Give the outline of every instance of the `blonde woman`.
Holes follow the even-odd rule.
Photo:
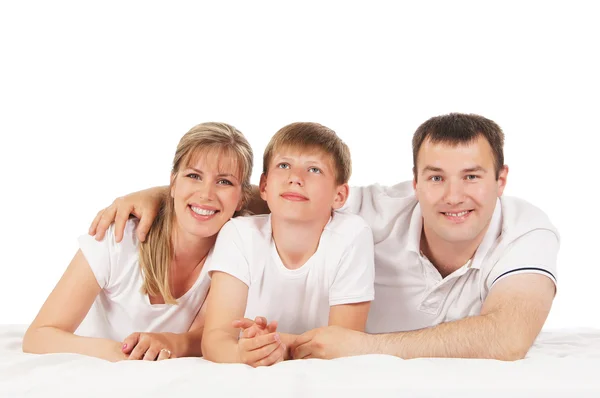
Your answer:
[[[195,126],[181,138],[175,154],[170,181],[170,196],[163,201],[159,215],[154,221],[143,243],[136,238],[137,220],[128,220],[122,238],[115,239],[115,227],[111,226],[102,240],[98,241],[86,234],[79,238],[79,249],[59,282],[49,296],[24,336],[23,351],[31,353],[76,353],[116,361],[127,359],[159,360],[187,356],[201,356],[201,339],[204,322],[204,302],[211,282],[206,273],[218,231],[227,221],[244,207],[250,194],[250,178],[253,160],[252,150],[244,136],[232,126],[220,123],[206,123]]]

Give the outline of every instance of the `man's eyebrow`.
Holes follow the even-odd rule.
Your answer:
[[[467,173],[480,172],[486,173],[487,171],[486,169],[480,166],[475,166],[475,167],[463,169],[463,173]]]
[[[443,172],[443,169],[442,169],[438,167],[430,166],[429,165],[425,167],[424,168],[422,171],[423,173],[428,171],[433,172]]]

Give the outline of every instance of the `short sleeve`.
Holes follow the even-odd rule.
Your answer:
[[[87,261],[99,285],[102,289],[106,289],[110,285],[111,269],[115,267],[118,260],[114,231],[114,224],[111,224],[106,232],[102,241],[96,241],[94,237],[88,234],[82,235],[78,238],[79,247]]]
[[[510,244],[500,258],[494,265],[487,279],[486,285],[489,290],[498,281],[509,276],[524,273],[535,273],[547,276],[556,284],[557,268],[557,258],[559,247],[559,241],[557,236],[553,231],[546,229],[537,229],[526,234],[520,237]]]
[[[372,232],[368,227],[364,227],[357,235],[352,243],[344,253],[340,261],[338,269],[333,282],[330,288],[329,302],[330,306],[336,305],[356,303],[374,300],[374,246]]]
[[[209,278],[214,271],[224,272],[233,276],[249,286],[251,282],[248,262],[243,250],[243,242],[240,234],[234,222],[230,220],[223,226],[218,235],[213,251],[211,260],[207,270]]]

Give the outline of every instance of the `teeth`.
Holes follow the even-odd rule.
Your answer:
[[[461,217],[467,214],[470,211],[463,211],[459,213],[452,213],[446,212],[445,215],[455,217]]]
[[[208,210],[195,207],[191,206],[192,211],[196,213],[197,214],[207,216],[215,214],[217,212],[214,210]]]

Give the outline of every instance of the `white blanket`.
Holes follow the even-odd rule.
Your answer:
[[[548,331],[542,332],[526,359],[514,362],[487,360],[441,359],[420,359],[406,360],[384,355],[372,355],[331,360],[309,360],[289,361],[265,368],[254,368],[237,364],[215,364],[200,358],[182,358],[158,362],[126,361],[115,363],[74,354],[33,355],[21,353],[21,340],[26,327],[20,326],[0,325],[0,397],[97,397],[110,398],[124,396],[128,397],[213,396],[230,396],[238,398],[275,396],[283,397],[343,396],[372,398],[381,396],[400,397],[472,397],[483,398],[506,397],[600,397],[600,330],[581,329]]]

